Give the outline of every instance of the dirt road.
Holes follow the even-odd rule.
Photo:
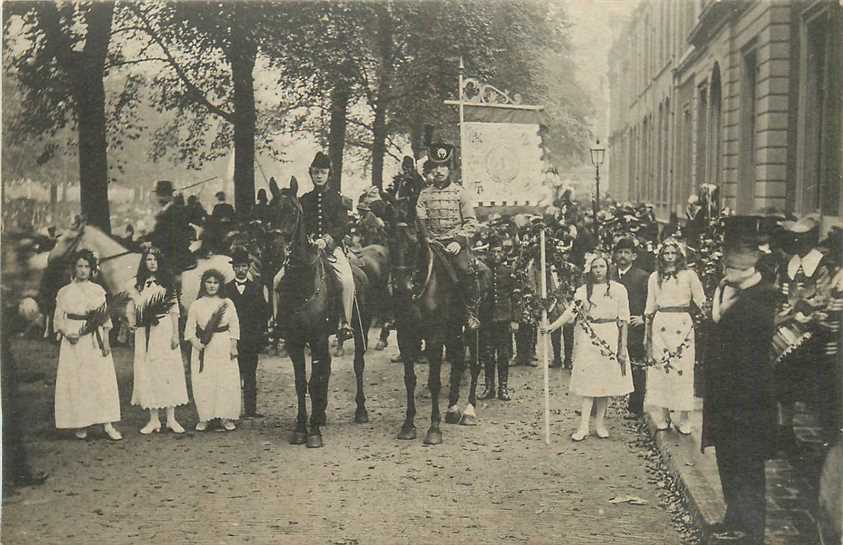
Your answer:
[[[55,348],[43,342],[22,341],[15,344],[25,381],[21,393],[29,407],[27,444],[35,467],[52,474],[46,485],[22,490],[2,506],[2,542],[7,545],[53,543],[62,545],[207,543],[374,544],[611,544],[677,545],[681,541],[659,499],[659,490],[646,470],[636,431],[613,411],[609,439],[571,443],[577,399],[567,393],[568,371],[551,370],[552,440],[548,447],[543,441],[541,368],[511,367],[512,402],[480,402],[478,427],[443,425],[444,444],[432,448],[421,445],[430,414],[425,387],[417,388],[419,440],[405,442],[395,439],[405,412],[402,365],[388,362],[393,349],[368,354],[366,383],[370,424],[353,424],[354,378],[349,356],[334,360],[327,426],[324,430],[325,449],[289,445],[286,437],[295,417],[292,368],[287,358],[263,357],[259,371],[259,410],[266,418],[242,421],[236,432],[139,435],[146,414],[127,403],[131,392],[131,363],[128,349],[115,350],[122,401],[124,441],[112,443],[99,432],[85,442],[53,429],[52,392],[56,361]],[[177,410],[181,422],[192,429],[197,417],[191,404]],[[610,503],[609,499],[633,495],[647,504]],[[418,366],[420,386],[427,381],[427,366]]]

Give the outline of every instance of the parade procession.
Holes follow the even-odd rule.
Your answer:
[[[2,281],[2,494],[0,542],[12,545],[228,543],[406,544],[467,541],[492,544],[843,545],[843,94],[843,5],[829,0],[647,0],[361,1],[16,1],[3,2]]]

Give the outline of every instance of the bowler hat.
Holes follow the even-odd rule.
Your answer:
[[[232,265],[243,264],[251,264],[251,259],[248,253],[245,249],[241,248],[237,248],[232,253],[230,261]]]
[[[158,195],[172,195],[174,192],[174,186],[172,181],[166,180],[160,180],[156,182],[153,192]]]
[[[626,236],[621,236],[615,243],[613,250],[616,251],[624,249],[636,250],[636,244],[634,239],[630,237]]]
[[[428,151],[428,159],[433,165],[450,164],[453,157],[454,148],[452,145],[443,143],[436,143],[431,145]]]
[[[318,151],[315,155],[313,160],[310,166],[311,169],[331,169],[331,162],[329,157],[323,151]]]

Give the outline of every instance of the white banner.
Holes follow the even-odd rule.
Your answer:
[[[545,198],[548,191],[542,184],[543,172],[541,141],[538,124],[467,122],[463,124],[462,152],[462,176],[464,186],[471,191],[477,206],[486,206],[536,205]]]

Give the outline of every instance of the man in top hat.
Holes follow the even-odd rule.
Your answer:
[[[622,237],[615,243],[613,254],[616,280],[626,288],[629,301],[630,320],[627,343],[629,355],[632,363],[632,374],[634,386],[634,391],[629,395],[627,419],[636,419],[643,416],[643,405],[646,388],[646,370],[642,365],[645,359],[644,332],[644,313],[648,292],[648,286],[649,274],[641,268],[635,266],[637,250],[635,241],[630,237]]]
[[[450,166],[453,158],[454,146],[439,143],[431,146],[428,153],[429,157],[428,162],[432,164],[431,172],[433,183],[420,192],[416,208],[416,216],[427,233],[428,238],[442,243],[458,275],[466,313],[466,325],[468,329],[477,329],[479,322],[477,317],[478,291],[475,267],[471,253],[470,242],[477,229],[477,221],[470,193],[459,184],[451,180]]]
[[[824,311],[831,295],[832,265],[819,247],[819,223],[814,216],[809,215],[796,222],[784,222],[783,227],[790,233],[793,255],[779,269],[780,302],[776,325],[810,333],[812,337],[789,356],[782,360],[776,368],[777,397],[780,404],[779,448],[791,451],[796,445],[796,438],[793,431],[794,403],[798,400],[816,403],[821,421],[826,423],[833,414],[833,391],[834,363],[825,353],[824,349],[829,333],[822,325]]]
[[[339,340],[346,340],[353,336],[351,325],[355,288],[352,270],[342,244],[348,229],[348,214],[341,195],[328,184],[332,164],[328,156],[321,151],[316,153],[309,170],[314,189],[301,197],[305,233],[312,242],[329,256],[329,262],[332,271],[339,284],[341,301],[343,310],[340,326],[337,335]]]
[[[243,249],[238,247],[233,253],[231,261],[235,275],[235,279],[225,285],[225,295],[234,303],[240,323],[240,339],[238,345],[238,364],[242,383],[245,412],[245,417],[261,417],[257,412],[257,396],[256,373],[259,354],[263,347],[265,340],[266,326],[269,315],[269,308],[264,296],[262,287],[248,277],[251,265],[250,255]]]
[[[193,231],[187,223],[187,218],[183,207],[177,206],[174,201],[174,192],[173,182],[166,180],[161,180],[156,183],[154,191],[161,209],[156,215],[156,224],[148,239],[153,246],[159,248],[166,259],[166,262],[171,263],[177,274],[185,270],[196,268],[196,259],[190,251],[190,238],[187,234]]]
[[[497,395],[500,400],[509,401],[511,397],[508,388],[508,366],[512,353],[512,332],[518,331],[521,314],[520,301],[520,291],[517,287],[513,269],[507,262],[503,242],[499,236],[492,234],[488,240],[489,247],[486,262],[490,270],[489,288],[479,307],[481,322],[479,333],[479,344],[480,354],[483,359],[486,379],[485,388],[478,399],[490,399],[495,397],[495,369],[497,366],[498,388]]]
[[[760,253],[758,247],[762,218],[755,216],[734,216],[725,219],[724,232],[725,277],[714,292],[712,314],[713,324],[706,352],[702,448],[714,446],[726,507],[725,519],[713,529],[714,542],[739,542],[743,544],[760,545],[764,540],[766,510],[765,489],[765,461],[773,452],[776,410],[773,395],[773,377],[768,358],[770,344],[775,328],[775,288],[765,280],[757,268]]]

